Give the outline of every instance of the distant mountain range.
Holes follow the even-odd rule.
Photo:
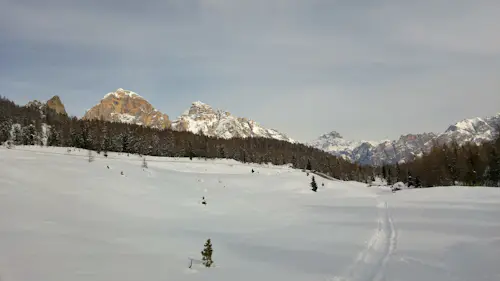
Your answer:
[[[380,165],[384,163],[394,164],[394,163],[411,161],[423,153],[428,152],[436,144],[440,145],[444,144],[448,144],[454,141],[461,145],[469,142],[480,143],[493,140],[499,133],[498,129],[500,126],[500,113],[494,116],[485,118],[477,118],[465,119],[451,126],[444,132],[440,134],[428,133],[403,135],[397,140],[371,141],[352,141],[343,139],[341,135],[334,131],[321,136],[317,139],[307,144],[308,145],[342,157],[345,159],[362,164]]]
[[[134,92],[120,88],[105,95],[99,103],[86,112],[83,118],[89,120],[98,119],[113,122],[120,122],[148,126],[160,129],[168,128],[179,131],[186,131],[194,133],[201,133],[208,136],[228,139],[237,138],[259,137],[276,139],[291,142],[295,141],[279,131],[263,127],[251,119],[234,116],[226,111],[213,108],[209,105],[199,101],[193,102],[189,108],[175,120],[170,120],[169,116],[155,109],[145,98]],[[323,150],[353,162],[372,165],[390,164],[410,161],[428,151],[436,144],[443,144],[455,141],[460,145],[470,142],[479,143],[493,140],[498,133],[498,127],[500,127],[500,113],[491,117],[465,119],[451,126],[442,134],[428,133],[403,135],[397,140],[369,141],[354,141],[344,139],[339,133],[332,131],[307,144],[312,147]],[[47,106],[61,113],[67,114],[59,97],[55,96],[46,103],[35,101],[28,103],[27,106],[36,106],[40,108]]]
[[[113,122],[120,122],[148,126],[161,129],[168,128],[179,131],[188,131],[194,133],[201,133],[208,136],[228,139],[237,137],[241,138],[256,137],[271,138],[291,142],[295,141],[279,131],[272,129],[264,128],[256,122],[250,119],[233,116],[229,112],[213,108],[210,106],[199,101],[192,103],[191,107],[175,120],[171,121],[168,115],[160,112],[156,109],[144,98],[137,93],[120,88],[115,91],[106,94],[100,102],[85,113],[83,118],[89,120],[98,119]]]

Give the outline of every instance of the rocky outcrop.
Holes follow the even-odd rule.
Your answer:
[[[59,96],[56,95],[46,102],[47,106],[55,111],[60,114],[64,114],[67,115],[64,104],[62,102]]]
[[[62,102],[59,96],[56,95],[47,101],[47,102],[35,100],[31,101],[26,104],[26,108],[27,107],[35,108],[39,110],[43,116],[43,111],[47,108],[49,108],[60,114],[64,114],[67,115],[64,104]]]
[[[273,129],[264,128],[254,121],[246,118],[237,117],[226,111],[215,109],[204,103],[199,101],[192,103],[191,107],[187,110],[172,123],[172,129],[180,131],[188,131],[194,133],[200,133],[209,136],[229,139],[230,138],[238,138],[259,137],[276,139],[291,142],[295,142],[291,138]]]
[[[120,122],[145,126],[160,129],[170,128],[171,123],[167,115],[157,110],[145,99],[139,95],[137,93],[119,88],[116,91],[108,93],[98,104],[86,112],[83,118],[87,120],[92,120],[97,119],[112,122]]]

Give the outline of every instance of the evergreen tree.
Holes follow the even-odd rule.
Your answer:
[[[500,180],[500,156],[496,149],[497,148],[492,148],[489,156],[489,160],[487,173],[486,177],[487,179],[488,185],[493,186],[499,186]]]
[[[415,181],[412,176],[411,171],[408,171],[407,176],[407,186],[410,187],[412,186],[415,187]]]
[[[52,128],[50,132],[49,136],[47,140],[47,146],[60,146],[61,144],[60,137],[60,133],[54,128]]]
[[[310,160],[308,158],[307,163],[306,170],[310,170],[308,171],[312,170],[312,168]]]
[[[415,186],[416,188],[420,188],[422,187],[420,178],[417,176],[415,179]]]
[[[317,184],[315,180],[315,178],[316,177],[312,176],[312,180],[310,184],[312,188],[312,191],[317,192],[317,188],[318,188]]]
[[[23,127],[22,131],[23,141],[23,145],[35,145],[35,134],[36,136],[35,128],[32,124],[26,125],[28,126]]]
[[[396,182],[402,182],[403,180],[402,176],[401,175],[401,169],[398,162],[397,164],[396,162]]]
[[[101,151],[105,151],[105,155],[107,155],[106,151],[107,152],[111,150],[112,147],[111,146],[112,144],[108,134],[108,129],[106,125],[102,127],[101,134],[102,136],[100,146]]]
[[[211,241],[209,238],[204,245],[204,250],[201,252],[202,256],[203,265],[208,268],[212,266],[213,262],[212,257],[213,251]]]
[[[385,178],[388,186],[392,186],[393,184],[391,169],[390,168],[386,168],[386,176]]]
[[[1,123],[0,124],[0,144],[7,141],[11,139],[10,130],[11,132],[12,125],[12,121],[10,120],[6,120]]]

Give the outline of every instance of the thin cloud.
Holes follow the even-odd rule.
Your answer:
[[[231,1],[227,0],[145,1],[69,1],[65,0],[37,1],[1,0],[0,21],[0,93],[23,103],[32,98],[46,98],[55,93],[61,95],[71,113],[80,116],[106,93],[119,87],[128,88],[142,94],[158,108],[174,118],[197,99],[239,115],[247,116],[267,126],[278,129],[299,140],[306,141],[330,130],[336,130],[347,137],[365,139],[396,138],[400,133],[427,131],[442,131],[450,123],[466,117],[492,114],[498,111],[500,86],[497,78],[500,71],[500,21],[496,18],[500,11],[500,4],[494,0],[386,1]]]

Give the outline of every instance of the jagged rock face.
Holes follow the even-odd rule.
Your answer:
[[[423,152],[426,152],[436,135],[432,133],[425,133],[421,134],[412,134],[401,136],[398,140],[392,141],[386,141],[381,143],[374,148],[371,159],[370,164],[379,165],[386,163],[390,163],[393,164],[397,162],[408,161],[412,161],[415,157]]]
[[[36,109],[40,110],[41,114],[43,114],[43,109],[44,111],[46,107],[51,109],[60,114],[67,114],[64,105],[61,100],[59,96],[55,95],[57,96],[52,97],[49,101],[45,102],[40,101],[36,100],[31,101],[26,104],[26,107],[36,108]]]
[[[263,137],[293,142],[295,141],[273,129],[267,129],[262,127],[254,121],[246,118],[241,118],[233,116],[229,112],[215,109],[208,105],[198,101],[193,103],[191,107],[174,121],[172,123],[172,129],[180,131],[187,131],[195,133],[201,133],[208,136],[223,138],[227,139],[232,138]]]
[[[463,145],[469,142],[480,143],[493,140],[499,135],[500,121],[500,113],[492,117],[465,119],[449,127],[444,133],[437,135],[433,133],[412,134],[401,136],[398,140],[377,142],[355,141],[345,140],[336,132],[323,135],[308,145],[323,150],[342,157],[348,160],[362,164],[366,164],[381,165],[385,163],[393,164],[400,162],[408,162],[425,153],[429,152],[435,144],[441,145],[450,143],[454,141],[459,145]]]
[[[484,118],[479,118],[465,119],[451,126],[442,134],[436,139],[439,144],[448,143],[455,141],[459,144],[463,144],[467,142],[472,142],[478,144],[487,141],[493,140],[496,136],[498,134],[498,130],[500,126],[500,113],[495,116]]]
[[[46,103],[48,107],[49,108],[53,109],[55,111],[60,114],[64,114],[67,115],[64,104],[62,102],[59,96],[58,97],[57,95],[53,97]]]
[[[169,119],[168,115],[162,113],[157,110],[147,101],[137,93],[119,88],[114,92],[110,92],[101,100],[99,104],[88,110],[83,118],[87,120],[92,120],[97,119],[112,122],[119,122],[147,126],[160,129],[170,128],[171,123]]]
[[[347,160],[355,161],[360,163],[369,164],[366,163],[371,156],[372,150],[377,143],[368,141],[357,141],[347,140],[342,137],[338,132],[332,130],[332,132],[325,134],[321,136],[317,139],[309,143],[310,146],[326,151],[341,157]]]

